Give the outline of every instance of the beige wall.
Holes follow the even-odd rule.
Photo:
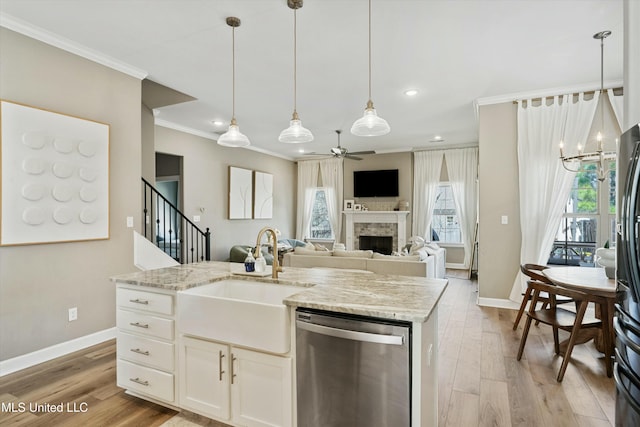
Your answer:
[[[412,211],[413,169],[412,152],[403,152],[399,153],[364,155],[360,156],[363,160],[358,161],[349,159],[344,159],[344,199],[354,199],[356,203],[363,203],[373,208],[376,204],[383,203],[391,204],[396,208],[399,200],[404,200],[409,202],[409,211]],[[353,198],[353,172],[361,170],[378,170],[381,169],[399,169],[399,197],[361,198]],[[407,238],[410,237],[412,216],[410,212],[407,218]],[[345,242],[344,229],[344,225],[341,241]]]
[[[481,106],[479,112],[479,221],[478,280],[479,298],[508,299],[520,262],[520,236],[518,174],[516,105],[509,102],[495,105]],[[501,225],[502,215],[508,215],[509,225]]]
[[[228,260],[231,246],[239,244],[254,244],[259,230],[265,226],[273,226],[279,229],[283,238],[293,238],[295,234],[297,168],[294,162],[252,151],[247,149],[222,147],[212,140],[163,127],[155,126],[155,151],[164,153],[183,156],[184,194],[184,214],[191,218],[195,215],[201,215],[200,228],[210,227],[212,234],[212,260]],[[274,204],[273,220],[228,220],[228,169],[229,165],[270,173],[274,176]]]
[[[0,248],[0,360],[5,360],[106,329],[115,327],[115,287],[109,280],[110,276],[132,270],[132,231],[126,228],[126,216],[133,216],[138,225],[140,217],[141,136],[140,81],[134,78],[3,28],[0,32],[0,98],[110,124],[110,239],[101,241],[43,244]],[[72,307],[78,307],[78,321],[68,322],[68,310]]]

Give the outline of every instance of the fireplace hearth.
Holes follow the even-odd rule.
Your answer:
[[[359,239],[359,250],[372,250],[375,252],[387,255],[391,254],[393,250],[393,236],[376,236],[360,235],[358,239]]]

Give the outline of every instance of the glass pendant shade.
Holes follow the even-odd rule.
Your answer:
[[[301,120],[299,118],[296,112],[294,112],[292,120],[290,122],[290,126],[282,131],[279,136],[279,141],[285,143],[301,143],[310,142],[314,139],[313,135],[309,130],[302,126]]]
[[[223,134],[218,138],[217,143],[222,146],[231,147],[243,147],[251,145],[248,137],[241,133],[234,118],[229,126],[228,131]]]
[[[358,136],[379,136],[384,135],[390,132],[390,127],[386,120],[378,116],[370,100],[362,117],[355,121],[351,128],[351,134]]]

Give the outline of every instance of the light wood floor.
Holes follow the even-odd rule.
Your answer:
[[[532,327],[523,359],[519,363],[516,357],[522,326],[516,332],[511,329],[516,313],[511,310],[479,307],[475,304],[477,286],[475,282],[455,277],[456,271],[449,271],[450,284],[441,302],[439,312],[440,355],[439,364],[439,426],[613,426],[615,390],[613,380],[606,377],[601,354],[595,350],[592,343],[576,347],[562,384],[554,380],[562,360],[554,355],[551,331],[546,326]],[[42,403],[87,404],[87,413],[20,413],[0,412],[0,426],[160,426],[167,427],[190,426],[223,426],[218,423],[208,423],[196,417],[179,415],[174,411],[127,395],[115,385],[115,341],[109,342],[0,378],[0,402],[7,403]]]

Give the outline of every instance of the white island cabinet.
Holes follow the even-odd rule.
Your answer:
[[[232,426],[271,426],[306,427],[297,422],[295,375],[296,348],[294,311],[299,307],[378,318],[412,322],[411,373],[411,412],[411,427],[437,427],[437,360],[438,346],[437,305],[447,286],[447,280],[417,277],[367,274],[344,271],[332,271],[288,267],[276,281],[269,278],[250,278],[255,281],[306,287],[302,291],[284,298],[282,302],[290,309],[291,345],[287,353],[277,354],[220,338],[207,337],[185,332],[180,326],[178,292],[221,280],[238,277],[232,273],[229,262],[206,262],[121,275],[111,278],[117,284],[117,383],[131,394],[175,409],[198,413]]]
[[[179,390],[181,407],[214,419],[240,426],[273,426],[292,427],[292,362],[290,357],[273,355],[236,347],[226,344],[183,336],[180,339],[180,367],[179,371],[180,385]]]
[[[117,385],[130,391],[164,403],[175,404],[175,362],[176,358],[175,335],[175,292],[137,286],[118,285],[116,292],[117,358]]]

